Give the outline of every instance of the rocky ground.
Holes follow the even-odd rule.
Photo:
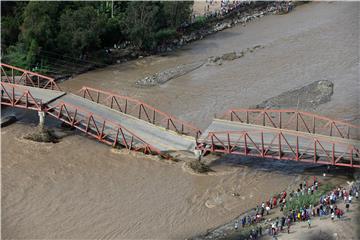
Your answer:
[[[268,99],[257,105],[255,108],[266,109],[284,109],[289,108],[302,109],[306,111],[314,111],[319,105],[330,101],[334,91],[334,85],[331,81],[325,80],[319,80],[321,81],[316,81],[305,86],[284,92],[277,96]]]
[[[200,67],[205,63],[201,61],[200,62],[196,62],[189,64],[180,65],[173,68],[167,69],[165,70],[146,77],[137,81],[135,85],[142,86],[154,86],[159,85],[165,83],[170,80],[191,72]]]
[[[177,78],[181,76],[189,73],[203,66],[206,61],[206,66],[220,66],[224,63],[238,59],[245,56],[246,54],[251,53],[259,49],[265,48],[260,45],[256,45],[253,47],[244,49],[244,50],[237,52],[236,51],[225,53],[219,56],[210,56],[207,60],[203,60],[188,64],[184,64],[161,71],[136,81],[136,85],[144,87],[149,87],[163,84],[173,79]]]

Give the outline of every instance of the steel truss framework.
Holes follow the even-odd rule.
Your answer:
[[[118,123],[113,122],[101,116],[97,115],[77,106],[62,101],[55,105],[47,108],[45,110],[48,114],[89,135],[104,143],[115,147],[119,144],[130,150],[142,151],[145,153],[155,153],[161,155],[161,152],[155,147],[148,144],[138,136]]]
[[[110,108],[135,117],[141,119],[150,123],[167,129],[168,130],[172,130],[180,134],[183,134],[193,136],[197,139],[201,135],[201,131],[195,127],[190,124],[178,119],[175,117],[161,111],[139,100],[106,91],[96,89],[84,86],[80,91],[81,96],[95,102],[108,106]]]
[[[360,127],[340,121],[309,113],[291,110],[270,110],[248,109],[229,110],[223,118],[228,120],[270,127],[260,131],[242,131],[210,132],[196,147],[206,152],[218,152],[284,160],[293,160],[297,161],[360,168],[359,141],[350,139],[357,139]],[[48,89],[59,89],[53,79],[34,73],[1,63],[1,105],[43,111],[65,123],[76,128],[100,141],[113,146],[122,145],[128,149],[163,155],[157,148],[148,144],[138,136],[118,123],[113,122],[105,118],[80,107],[72,105],[63,101],[59,101],[55,104],[44,105],[41,99],[36,99],[26,87],[21,85],[40,87]],[[82,96],[98,103],[102,103],[111,108],[149,122],[183,134],[187,133],[198,137],[201,131],[138,100],[95,89],[85,87],[81,90]],[[9,70],[13,69],[14,75],[6,75]],[[23,77],[16,78],[18,72],[23,72]],[[34,76],[39,80],[34,82]]]
[[[0,63],[1,71],[1,82],[16,84],[28,86],[41,88],[61,91],[61,90],[53,78],[36,73],[9,65],[8,64]]]
[[[13,107],[29,109],[40,111],[42,111],[43,106],[42,101],[43,100],[34,98],[32,94],[27,89],[15,84],[1,82],[1,104]],[[20,96],[16,96],[15,91],[17,89],[22,89],[22,93]]]
[[[198,145],[198,149],[208,152],[215,152],[248,156],[285,160],[293,160],[302,162],[306,162],[322,164],[329,164],[339,166],[343,166],[360,168],[360,156],[359,147],[350,142],[331,140],[325,137],[314,137],[310,135],[304,136],[289,132],[275,129],[275,130],[245,132],[241,131],[227,132],[210,132],[206,138],[202,140],[202,143]]]
[[[42,104],[41,99],[34,98],[30,91],[23,86],[15,84],[1,82],[1,105],[2,105],[39,111],[43,111],[65,123],[93,137],[102,142],[115,147],[119,145],[131,150],[141,151],[148,154],[157,154],[165,157],[169,157],[167,155],[161,152],[155,147],[148,144],[138,136],[120,124],[111,121],[103,117],[90,112],[87,110],[70,104],[63,101],[60,102],[55,105],[50,106]],[[15,90],[22,93],[16,97]]]
[[[222,119],[250,124],[266,126],[273,128],[286,129],[316,134],[352,139],[360,139],[360,127],[346,122],[335,120],[322,116],[307,112],[304,112],[296,110],[285,110],[263,109],[231,109],[222,116]]]

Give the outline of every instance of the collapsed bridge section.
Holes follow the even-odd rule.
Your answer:
[[[196,144],[196,137],[201,132],[189,124],[175,118],[135,99],[115,94],[111,94],[111,100],[115,105],[121,109],[116,109],[100,103],[99,96],[100,92],[105,93],[105,91],[95,89],[85,88],[88,95],[78,96],[70,93],[62,92],[53,79],[39,74],[1,63],[1,104],[8,106],[33,110],[40,112],[46,113],[75,128],[95,138],[100,141],[113,146],[121,145],[129,149],[162,155],[176,151],[194,151]],[[90,91],[97,92],[97,102],[92,99]],[[123,111],[120,104],[123,99],[125,104]],[[134,110],[138,112],[138,116],[134,116]],[[150,121],[150,110],[152,114],[152,121]],[[146,119],[142,118],[146,115]]]
[[[329,164],[339,166],[360,167],[360,141],[358,140],[359,126],[354,125],[309,113],[292,110],[243,109],[239,110],[230,110],[220,119],[215,119],[198,140],[200,143],[197,148],[205,152],[216,152],[285,160],[291,160],[321,164]]]

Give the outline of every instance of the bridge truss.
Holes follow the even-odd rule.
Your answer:
[[[195,137],[197,149],[205,152],[215,152],[284,160],[289,160],[360,168],[360,150],[359,136],[360,126],[355,125],[311,113],[294,110],[248,109],[232,109],[226,112],[219,121],[224,121],[230,123],[229,125],[224,124],[225,130],[208,129],[203,133],[195,127],[136,99],[89,87],[83,87],[80,91],[82,97],[97,104],[105,106],[119,112],[175,132]],[[108,119],[104,116],[94,113],[83,107],[77,106],[69,102],[58,100],[51,102],[37,97],[28,89],[40,88],[51,95],[52,92],[63,93],[55,90],[60,90],[54,79],[32,72],[1,63],[1,104],[7,106],[42,111],[102,142],[112,146],[123,145],[126,149],[141,151],[146,153],[163,155],[157,147],[149,144],[136,134],[119,123]]]
[[[80,91],[81,96],[94,102],[102,104],[115,110],[132,116],[141,119],[150,123],[178,133],[192,136],[197,139],[201,134],[201,130],[193,126],[189,123],[187,123],[169,114],[163,112],[139,100],[106,91],[101,90],[84,86]]]

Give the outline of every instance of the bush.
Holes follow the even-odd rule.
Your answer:
[[[27,61],[27,54],[24,48],[24,45],[22,44],[18,44],[11,46],[6,49],[6,52],[4,56],[4,62],[8,64],[23,68],[28,68],[29,66],[28,62]]]
[[[192,29],[199,29],[205,26],[207,22],[207,20],[206,16],[200,16],[196,17],[196,18],[194,22],[191,26]]]
[[[167,41],[167,40],[175,38],[177,35],[177,31],[173,28],[165,28],[167,29],[162,29],[155,33],[155,41],[158,43],[162,43]]]
[[[303,208],[302,207],[311,205],[314,206],[318,204],[319,202],[320,197],[325,194],[332,190],[334,187],[332,184],[328,183],[324,185],[319,187],[317,191],[315,191],[312,195],[308,195],[306,192],[304,195],[300,195],[299,197],[294,196],[290,202],[289,200],[286,204],[286,208],[288,210],[286,211]]]

